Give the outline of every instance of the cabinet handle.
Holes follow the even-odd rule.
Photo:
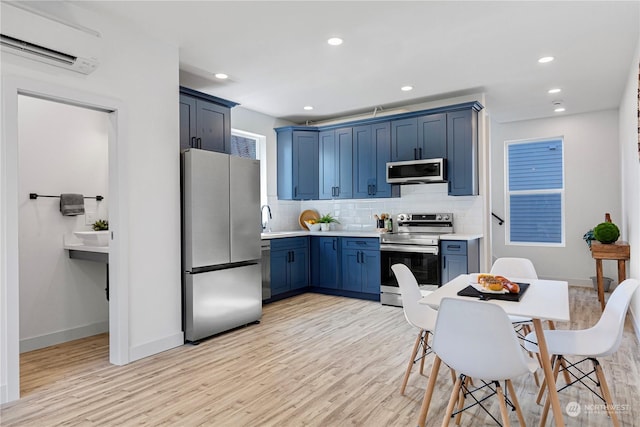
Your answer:
[[[334,187],[336,188],[336,197],[339,197],[340,189],[339,185],[338,187]]]
[[[443,261],[442,266],[443,270],[446,269],[446,256],[443,256]]]
[[[191,147],[193,148],[197,148],[197,140],[195,136],[191,138]]]
[[[291,262],[295,262],[295,252],[293,251],[291,251]]]
[[[201,149],[202,147],[202,140],[201,138],[197,138],[197,143],[198,147],[196,147]]]
[[[336,249],[336,239],[333,239],[332,242],[332,247],[335,252]]]
[[[362,252],[360,251],[357,252],[358,256],[358,263],[361,263],[362,261]]]
[[[364,252],[361,251],[360,253],[361,255],[361,263],[364,264],[365,262]]]
[[[335,192],[336,194],[336,187],[332,187],[332,197],[335,197],[336,196]]]
[[[377,192],[376,186],[375,184],[370,187],[372,187],[372,191],[371,195],[375,195]]]
[[[449,245],[448,244],[447,249],[459,249],[462,247],[459,245]]]
[[[294,186],[294,198],[298,197],[297,196],[297,186]]]
[[[418,149],[419,156],[418,159],[422,159],[422,149],[420,146]]]
[[[419,149],[415,148],[414,149],[414,160],[418,160],[419,159],[418,157],[417,150]]]

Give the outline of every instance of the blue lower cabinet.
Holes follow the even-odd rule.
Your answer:
[[[273,296],[290,291],[308,287],[309,283],[309,246],[307,237],[294,237],[290,238],[274,239],[271,242],[271,291]]]
[[[442,269],[441,270],[442,284],[445,284],[462,274],[466,274],[479,272],[479,243],[478,239],[468,241],[444,240],[440,240],[441,260]]]
[[[319,288],[332,289],[338,289],[340,284],[339,253],[339,237],[317,237],[313,236],[310,241],[311,251],[311,286]]]
[[[374,294],[379,295],[380,291],[380,263],[379,240],[372,238],[342,238],[342,289],[349,291]]]

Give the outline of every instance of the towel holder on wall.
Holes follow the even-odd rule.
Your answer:
[[[44,195],[40,195],[36,193],[29,193],[29,198],[32,199],[36,199],[39,197],[58,198],[61,196],[57,195],[59,196]],[[100,195],[98,195],[94,197],[88,196],[84,196],[85,199],[95,199],[98,201],[100,201],[104,199],[104,197]]]

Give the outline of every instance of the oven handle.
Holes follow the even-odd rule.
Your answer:
[[[406,245],[398,245],[380,244],[380,251],[387,252],[391,251],[394,252],[417,253],[439,255],[439,250],[437,246],[428,246]]]

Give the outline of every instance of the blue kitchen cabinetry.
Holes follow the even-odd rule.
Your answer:
[[[453,196],[474,195],[478,195],[478,147],[477,124],[477,112],[474,110],[466,110],[447,113],[447,156],[448,194]]]
[[[391,121],[391,143],[392,161],[404,161],[437,158],[446,158],[447,164],[448,194],[452,196],[478,195],[477,162],[478,155],[477,108],[475,104],[470,108]]]
[[[379,298],[380,290],[380,278],[381,274],[379,244],[379,240],[374,238],[342,238],[341,246],[342,252],[342,289],[348,291],[371,294],[376,294]]]
[[[391,146],[392,155],[390,161],[404,161],[437,158],[446,158],[447,154],[447,113],[440,113],[408,118],[399,120],[395,120],[391,122],[392,133]]]
[[[319,199],[350,199],[353,195],[352,167],[353,157],[353,139],[351,127],[347,127],[333,130],[319,131]]]
[[[441,258],[441,270],[442,284],[445,284],[461,274],[466,274],[479,272],[479,243],[478,239],[468,241],[460,240],[440,240]]]
[[[318,199],[319,194],[319,166],[318,131],[297,127],[277,128],[277,191],[278,199],[285,200],[307,200]]]
[[[399,186],[386,183],[386,163],[390,161],[391,155],[391,123],[387,121],[370,125],[357,126],[353,128],[353,198],[385,198],[399,196]]]
[[[313,236],[310,239],[311,253],[311,286],[314,287],[328,289],[339,289],[340,285],[340,239],[337,237],[325,237]]]
[[[307,237],[292,237],[290,238],[273,239],[271,242],[271,286],[272,296],[307,287],[309,283],[309,245]]]
[[[230,110],[236,103],[202,93],[186,88],[180,87],[180,150],[194,148],[225,153],[230,153],[231,128],[230,123]]]
[[[400,186],[386,184],[386,162],[391,161],[407,161],[419,159],[442,158],[447,159],[448,194],[452,196],[478,195],[478,112],[484,107],[476,101],[460,104],[400,114],[317,127],[303,126],[293,126],[275,129],[278,136],[278,198],[285,200],[390,197],[399,196]],[[352,161],[348,162],[347,148],[352,145]],[[346,173],[351,166],[351,174]],[[318,142],[319,134],[322,139]]]

